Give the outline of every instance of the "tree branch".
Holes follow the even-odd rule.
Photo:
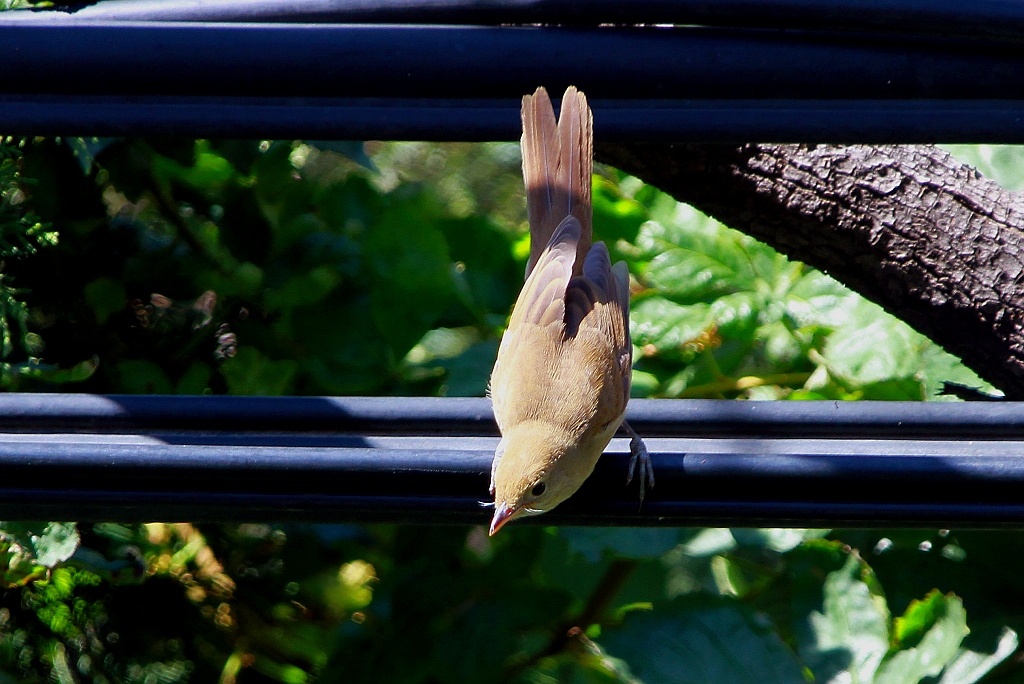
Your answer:
[[[634,174],[725,223],[827,273],[904,320],[954,354],[1012,399],[1024,399],[1024,196],[1002,188],[933,146],[862,146],[751,144],[741,146],[707,145],[603,144],[596,148],[598,159]]]

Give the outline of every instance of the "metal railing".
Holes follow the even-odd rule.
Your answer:
[[[585,15],[570,1],[213,1],[105,2],[74,14],[21,12],[0,13],[0,132],[39,135],[168,135],[334,139],[511,140],[519,138],[519,97],[543,83],[555,92],[571,82],[586,90],[599,115],[596,127],[602,140],[905,142],[1024,142],[1024,6],[1018,3],[869,0],[591,2]],[[487,478],[497,435],[487,400],[386,398],[101,397],[84,395],[0,395],[0,514],[6,518],[386,520],[419,523],[486,522]],[[635,489],[625,487],[626,445],[618,438],[578,495],[536,522],[629,525],[1021,525],[1024,517],[1024,407],[1010,403],[759,403],[640,400],[630,405],[629,421],[646,438],[654,459],[658,484],[641,506]],[[595,26],[599,23],[674,25],[637,27]],[[512,26],[507,23],[560,23],[556,27]]]
[[[498,437],[487,399],[287,397],[283,398],[63,395],[0,395],[0,516],[120,520],[288,519],[422,523],[485,523],[489,466]],[[593,475],[574,498],[536,521],[542,524],[831,526],[868,524],[988,526],[1021,524],[1024,517],[1024,408],[1015,403],[813,402],[731,402],[696,400],[634,400],[627,417],[648,442],[658,482],[641,506],[635,486],[626,488],[627,439],[615,439]]]
[[[542,83],[555,93],[571,83],[585,89],[599,114],[600,140],[834,142],[1024,142],[1024,50],[1024,12],[1017,2],[776,1],[588,3],[585,11],[569,0],[454,2],[274,1],[157,2],[122,0],[97,4],[74,13],[20,11],[0,13],[0,62],[9,76],[0,87],[0,128],[5,134],[114,136],[147,134],[219,137],[298,137],[321,139],[518,140],[519,97]],[[292,23],[358,21],[379,23]]]

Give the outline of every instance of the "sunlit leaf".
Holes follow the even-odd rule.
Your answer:
[[[1019,646],[1019,638],[1015,631],[1007,627],[1003,627],[992,652],[980,652],[961,646],[956,655],[945,667],[937,684],[974,684],[1016,652]]]
[[[800,550],[792,570],[794,588],[792,602],[797,650],[806,665],[814,673],[816,682],[843,684],[849,682],[869,684],[872,680],[889,648],[888,613],[884,601],[864,579],[865,565],[854,554],[846,553],[837,542],[816,542]]]
[[[36,563],[48,568],[54,567],[58,564],[71,558],[80,543],[80,539],[76,523],[70,522],[13,521],[0,522],[0,536],[14,540],[30,557]]]
[[[910,377],[919,365],[919,337],[904,323],[886,315],[875,305],[864,302],[853,311],[848,323],[831,335],[822,353],[832,371],[847,380],[864,385],[885,380]]]
[[[923,600],[913,602],[904,615],[896,620],[896,636],[900,649],[883,663],[875,677],[874,684],[895,684],[918,681],[926,677],[936,676],[958,655],[961,643],[968,632],[966,614],[961,600],[955,596],[942,594],[936,590],[931,592]]]
[[[621,626],[609,630],[598,640],[608,653],[627,662],[632,673],[645,684],[675,684],[679,682],[717,684],[724,681],[739,684],[806,684],[801,667],[769,623],[738,602],[710,597],[694,596],[680,598],[651,611],[629,612]]]

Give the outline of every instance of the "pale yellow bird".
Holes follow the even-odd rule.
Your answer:
[[[591,177],[592,173],[592,115],[584,94],[572,86],[564,93],[558,122],[544,87],[523,98],[521,143],[532,246],[526,280],[501,343],[489,385],[495,417],[502,436],[492,463],[491,491],[496,503],[489,534],[493,534],[514,518],[547,512],[571,496],[591,473],[603,451],[621,424],[632,437],[628,484],[639,464],[641,491],[655,483],[650,458],[639,437],[622,421],[630,392],[632,349],[628,325],[629,283],[625,262],[611,265],[608,250],[602,242],[592,243]]]

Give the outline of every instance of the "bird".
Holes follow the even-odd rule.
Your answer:
[[[501,437],[492,461],[490,491],[495,501],[489,532],[491,536],[512,520],[549,511],[573,495],[594,469],[601,454],[621,425],[631,438],[627,485],[640,468],[641,502],[646,488],[654,485],[653,465],[643,442],[623,418],[630,393],[632,350],[629,328],[629,275],[625,262],[612,263],[605,243],[592,241],[591,181],[593,165],[593,116],[584,93],[571,85],[563,94],[558,121],[545,87],[523,97],[521,150],[531,245],[525,280],[501,340],[488,389]]]

